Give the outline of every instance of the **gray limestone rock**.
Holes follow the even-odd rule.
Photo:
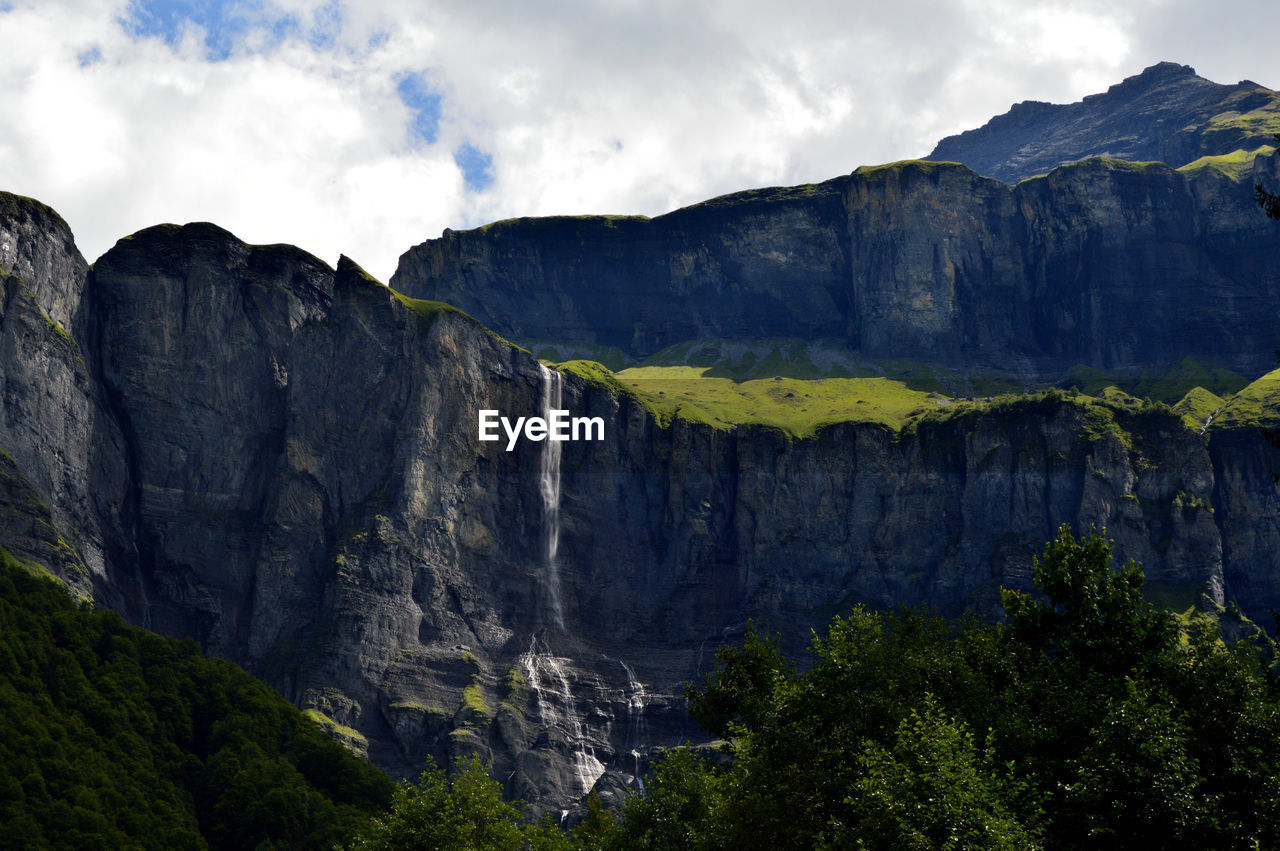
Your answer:
[[[407,294],[455,303],[496,331],[516,338],[618,347],[637,359],[676,344],[700,338],[824,340],[872,359],[913,360],[956,369],[997,368],[1030,378],[1056,379],[1079,363],[1102,369],[1162,370],[1188,356],[1252,375],[1270,368],[1275,316],[1280,312],[1280,230],[1259,213],[1252,200],[1253,184],[1280,185],[1277,155],[1259,156],[1237,175],[1209,167],[1181,172],[1163,165],[1087,160],[1011,187],[952,163],[910,162],[870,168],[816,186],[740,193],[650,219],[594,217],[512,220],[423,242],[402,255],[391,285]]]
[[[87,341],[84,301],[87,268],[63,219],[41,203],[0,192],[0,446],[33,489],[53,524],[76,553],[74,571],[56,571],[82,594],[96,591],[125,610],[133,609],[111,590],[117,581],[112,574],[123,569],[130,546],[123,517],[127,484],[121,437],[105,406]]]
[[[1060,393],[925,421],[901,433],[871,424],[839,424],[801,441],[763,427],[720,430],[678,419],[663,426],[635,398],[572,375],[559,376],[453,307],[402,297],[342,258],[336,270],[292,247],[246,245],[212,224],[154,227],[121,241],[82,278],[57,285],[82,294],[83,336],[63,333],[20,278],[5,277],[0,324],[5,391],[0,433],[0,506],[8,519],[0,544],[65,576],[141,624],[186,637],[258,674],[388,771],[415,776],[428,756],[444,762],[479,753],[510,792],[531,799],[539,811],[575,808],[592,787],[617,798],[663,748],[702,736],[684,712],[683,686],[706,675],[718,646],[741,635],[749,620],[781,632],[791,651],[848,606],[924,603],[945,611],[995,611],[999,586],[1028,588],[1031,559],[1061,524],[1106,526],[1122,556],[1143,560],[1151,581],[1184,594],[1236,599],[1252,613],[1278,604],[1273,547],[1268,550],[1265,457],[1243,430],[1210,430],[1207,441],[1166,410],[1121,411],[1101,421]],[[540,416],[556,397],[573,415],[602,418],[603,440],[551,444],[478,441],[478,410]],[[924,203],[934,179],[978,182],[977,205],[1004,206],[1008,198],[967,172],[884,175],[900,206]],[[981,256],[958,236],[946,257],[959,269]],[[875,307],[890,316],[896,308],[887,294]]]

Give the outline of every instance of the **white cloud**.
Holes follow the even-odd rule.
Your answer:
[[[285,0],[232,7],[246,22],[224,61],[210,62],[205,30],[191,23],[177,39],[132,38],[119,23],[129,12],[124,0],[46,0],[0,12],[0,87],[8,113],[0,132],[0,188],[36,196],[63,212],[90,260],[132,230],[162,221],[213,220],[252,242],[294,242],[331,262],[346,252],[385,280],[401,251],[441,231],[514,215],[598,212],[659,213],[721,193],[754,186],[827,179],[863,164],[923,155],[944,135],[978,125],[1021,99],[1073,101],[1161,59],[1185,62],[1226,83],[1245,77],[1280,86],[1280,64],[1270,38],[1280,15],[1270,2],[1238,2],[1232,16],[1248,26],[1211,29],[1193,0],[1146,0],[1141,4],[1001,0],[903,0],[897,3],[627,0],[600,3],[370,0],[341,4]],[[419,74],[441,99],[430,145],[412,132],[413,116],[396,91],[406,73]],[[466,143],[491,156],[492,185],[469,192],[453,155]],[[287,12],[295,25],[272,29]]]

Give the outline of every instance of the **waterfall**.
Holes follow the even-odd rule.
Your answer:
[[[573,775],[578,796],[588,794],[606,770],[589,743],[575,700],[565,658],[554,655],[546,644],[539,645],[539,635],[545,635],[547,625],[559,628],[561,639],[568,638],[563,614],[559,568],[562,442],[545,439],[539,466],[539,483],[543,506],[543,527],[545,536],[543,582],[546,592],[540,620],[544,628],[532,636],[528,651],[521,656],[521,665],[529,686],[536,697],[540,722],[543,728],[560,732],[571,754]],[[562,406],[562,375],[539,364],[543,385],[542,414],[549,423],[553,412]]]
[[[521,664],[530,687],[537,697],[540,722],[546,729],[557,728],[562,732],[572,752],[574,773],[577,781],[579,795],[587,795],[606,769],[596,757],[593,749],[586,744],[586,738],[579,716],[569,679],[561,659],[547,652],[539,652],[536,634],[531,640],[529,651],[521,657]]]
[[[628,679],[628,732],[625,746],[629,748],[634,764],[634,775],[638,790],[643,794],[645,790],[642,774],[641,763],[642,755],[640,749],[644,744],[647,737],[647,729],[644,714],[646,694],[642,683],[638,680],[632,667],[622,660],[618,661],[624,670]]]
[[[540,464],[540,485],[543,502],[543,516],[546,541],[545,552],[545,580],[549,597],[551,621],[563,630],[564,622],[560,591],[558,556],[560,530],[561,466],[562,449],[561,441],[545,439]],[[539,364],[543,380],[543,415],[549,422],[552,409],[560,409],[562,396],[562,375]]]

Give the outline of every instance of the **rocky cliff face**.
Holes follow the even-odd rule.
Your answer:
[[[741,634],[749,619],[782,631],[790,648],[854,602],[993,610],[999,586],[1027,587],[1031,558],[1061,523],[1106,525],[1123,556],[1143,560],[1152,581],[1186,594],[1238,599],[1253,613],[1280,603],[1267,575],[1275,559],[1263,518],[1275,502],[1260,441],[1247,427],[1211,430],[1208,442],[1170,413],[1118,411],[1103,417],[1059,394],[930,419],[898,434],[878,425],[836,425],[800,442],[766,429],[719,430],[679,420],[662,427],[636,399],[569,375],[559,376],[451,307],[399,297],[344,259],[335,270],[290,246],[247,246],[219,227],[154,227],[121,241],[89,271],[72,249],[41,291],[25,283],[23,266],[4,278],[0,492],[2,546],[55,571],[141,623],[197,641],[259,674],[391,772],[415,774],[429,754],[441,760],[479,752],[511,791],[547,808],[573,807],[592,786],[609,795],[632,783],[653,751],[700,735],[683,714],[682,685],[708,671],[716,646]],[[559,443],[477,441],[477,410],[496,409],[511,417],[540,414],[556,401],[575,415],[602,418],[603,440]],[[889,170],[875,196],[882,216],[914,217],[937,182],[960,178],[979,191],[972,209],[1004,210],[1010,196],[966,171]],[[64,225],[35,204],[0,221],[7,234],[37,214],[22,239],[45,246],[71,245]],[[764,249],[765,233],[743,225],[723,238],[746,258]],[[982,256],[958,235],[940,256],[961,271]],[[889,317],[907,309],[886,295],[856,307],[862,317]],[[817,215],[798,208],[782,216],[806,233]],[[937,282],[903,279],[923,306]],[[847,196],[821,194],[833,223]],[[958,228],[965,213],[934,209],[944,226]],[[1100,170],[1099,193],[1123,176]],[[70,329],[52,318],[62,298]],[[947,311],[934,311],[930,323],[954,322]]]
[[[1090,160],[1011,188],[956,165],[913,162],[857,170],[851,176],[815,186],[729,196],[651,220],[606,218],[515,220],[430,240],[404,253],[391,285],[406,293],[455,303],[501,333],[521,338],[618,346],[637,358],[688,339],[790,337],[833,340],[869,358],[918,360],[955,368],[990,367],[1046,379],[1081,363],[1101,368],[1161,368],[1189,356],[1255,375],[1269,368],[1280,295],[1280,234],[1252,203],[1253,183],[1277,184],[1277,156],[1258,157],[1238,174],[1212,167],[1178,172],[1165,166]]]
[[[1024,100],[980,128],[942,139],[927,160],[962,162],[979,173],[1010,183],[1050,171],[1061,165],[1100,155],[1131,161],[1160,161],[1178,167],[1203,156],[1227,154],[1240,148],[1246,151],[1274,143],[1273,134],[1280,131],[1280,93],[1246,80],[1234,85],[1219,85],[1196,75],[1192,67],[1163,61],[1109,88],[1107,92],[1088,96],[1078,103],[1060,105]]]
[[[457,304],[488,326],[510,336],[615,345],[635,353],[648,353],[675,342],[706,336],[740,336],[743,328],[752,328],[756,336],[842,336],[847,295],[835,284],[849,274],[842,179],[814,186],[728,196],[651,220],[643,217],[559,217],[502,221],[474,231],[449,232],[404,254],[392,285],[404,293]]]
[[[97,594],[122,609],[133,594],[118,594],[119,575],[130,561],[126,516],[117,508],[124,504],[127,482],[121,431],[107,411],[88,345],[85,287],[87,267],[65,222],[50,208],[33,200],[0,192],[0,382],[3,404],[0,408],[0,447],[5,453],[3,478],[10,484],[0,502],[8,519],[0,533],[0,546],[43,564],[50,564],[83,595]]]

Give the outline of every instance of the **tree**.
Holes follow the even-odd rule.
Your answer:
[[[679,849],[686,851],[732,847],[752,847],[725,841],[721,831],[724,821],[720,816],[716,798],[722,791],[722,778],[706,760],[689,748],[679,748],[668,752],[657,764],[650,775],[643,795],[629,797],[624,803],[620,828],[613,838],[612,847],[622,849]]]
[[[525,848],[552,849],[573,847],[571,839],[554,826],[521,824],[521,810],[502,799],[500,784],[489,777],[482,762],[473,757],[463,762],[458,773],[453,776],[431,763],[416,784],[401,784],[394,793],[390,813],[376,820],[347,847],[353,851],[513,851]]]
[[[1056,654],[1083,671],[1117,677],[1154,663],[1159,655],[1177,647],[1178,632],[1172,616],[1149,603],[1142,595],[1143,571],[1132,559],[1116,572],[1111,571],[1111,544],[1096,531],[1078,542],[1064,523],[1041,557],[1033,560],[1033,577],[1036,587],[1046,595],[1048,601],[1038,601],[1028,594],[1006,590],[1002,592],[1009,636],[1021,645]]]
[[[723,649],[702,688],[689,692],[693,708],[726,742],[731,765],[712,767],[689,752],[672,754],[649,783],[650,793],[625,804],[618,847],[849,848],[1229,848],[1280,847],[1280,683],[1253,644],[1224,642],[1217,622],[1204,614],[1178,616],[1158,609],[1142,595],[1142,568],[1133,562],[1114,568],[1110,544],[1100,532],[1077,538],[1064,526],[1033,565],[1037,595],[1005,591],[1005,622],[951,621],[917,612],[881,613],[855,609],[810,645],[810,665],[793,668],[780,661],[774,642],[750,633],[740,647]]]
[[[1039,849],[1039,838],[1019,822],[1007,805],[1007,782],[989,750],[976,748],[966,723],[943,714],[932,695],[927,695],[920,710],[913,709],[899,726],[890,748],[870,741],[858,761],[864,773],[856,785],[856,792],[845,800],[856,815],[856,821],[831,823],[821,844],[827,848],[940,849]]]

